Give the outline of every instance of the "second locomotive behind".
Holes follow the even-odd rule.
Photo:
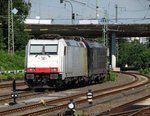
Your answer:
[[[74,84],[76,85],[86,83],[98,82],[104,79],[105,76],[107,71],[106,70],[106,62],[107,58],[106,57],[107,51],[105,46],[96,42],[91,41],[79,38],[81,39],[77,40],[71,38],[73,37],[68,37],[64,39],[62,36],[61,38],[57,39],[50,40],[44,39],[37,40],[33,39],[29,41],[26,47],[26,57],[25,68],[26,72],[25,75],[25,79],[29,87],[34,88],[46,88],[53,87],[60,88],[60,87]]]

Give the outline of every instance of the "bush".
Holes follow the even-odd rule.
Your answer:
[[[24,51],[15,52],[15,54],[13,55],[7,53],[9,52],[5,51],[2,51],[1,49],[0,54],[1,54],[0,57],[0,71],[15,70],[20,70],[24,69]],[[23,73],[17,73],[15,74],[0,74],[0,79],[6,79],[19,78],[23,78]]]
[[[22,79],[24,77],[24,73],[18,73],[14,74],[0,74],[0,79],[10,79],[10,80],[14,78],[17,79]]]
[[[142,74],[150,74],[150,68],[144,68],[146,69],[141,69],[138,71]]]
[[[0,51],[0,55],[1,53],[0,58],[0,70],[17,70],[24,69],[24,57],[21,52],[20,54],[18,53],[13,55],[9,54],[5,51]]]

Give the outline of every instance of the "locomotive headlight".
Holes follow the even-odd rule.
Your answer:
[[[54,73],[56,70],[56,68],[53,68]]]
[[[58,69],[56,68],[51,68],[51,72],[58,72]]]
[[[29,71],[35,71],[35,68],[29,68]]]

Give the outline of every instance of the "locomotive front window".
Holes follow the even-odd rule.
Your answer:
[[[32,55],[36,54],[34,55],[41,54],[42,54],[43,49],[43,45],[31,45],[30,48],[30,54],[34,54]]]
[[[57,44],[52,44],[48,45],[45,45],[45,53],[46,55],[50,55],[57,54],[58,46]]]
[[[33,55],[53,55],[57,54],[58,46],[57,44],[49,44],[43,45],[45,44],[41,45],[31,45],[30,48],[30,54]]]

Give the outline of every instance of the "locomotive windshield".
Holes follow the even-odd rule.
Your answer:
[[[57,44],[40,44],[36,45],[38,44],[34,45],[36,44],[31,44],[30,47],[30,54],[33,55],[56,55],[57,54],[58,46]]]

